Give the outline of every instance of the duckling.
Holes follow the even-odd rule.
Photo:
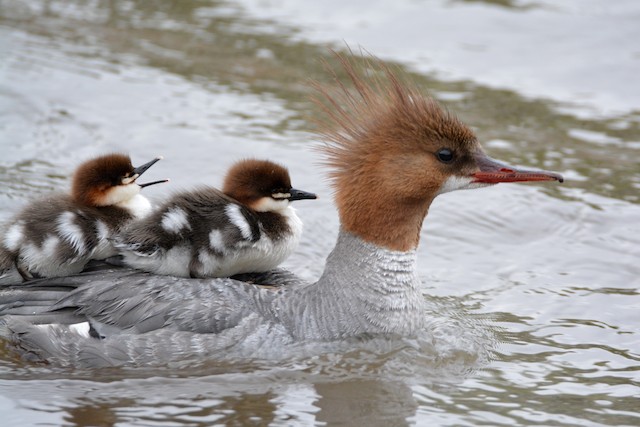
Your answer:
[[[0,285],[38,277],[55,277],[79,273],[90,260],[108,258],[116,253],[109,239],[113,234],[131,220],[144,217],[151,212],[151,204],[140,192],[141,188],[168,181],[163,180],[141,184],[136,182],[141,175],[161,158],[157,158],[139,167],[133,167],[128,155],[114,153],[96,157],[81,164],[73,174],[71,194],[53,194],[32,202],[10,221],[0,242]]]
[[[317,198],[315,194],[293,188],[287,168],[270,161],[250,159],[237,162],[228,170],[222,191],[212,187],[205,187],[177,194],[147,218],[133,222],[116,236],[116,245],[125,265],[153,273],[186,277],[226,277],[241,273],[262,272],[272,269],[285,260],[297,246],[302,232],[302,223],[289,203],[297,200]]]

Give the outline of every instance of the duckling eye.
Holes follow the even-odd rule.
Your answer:
[[[447,149],[448,148],[444,148],[437,151],[436,155],[439,161],[443,163],[449,163],[453,161],[454,156],[451,150]]]

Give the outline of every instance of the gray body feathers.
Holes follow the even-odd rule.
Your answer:
[[[414,274],[415,252],[396,252],[378,248],[342,231],[338,243],[329,258],[323,275],[317,283],[309,284],[282,270],[253,276],[255,283],[276,285],[276,289],[267,289],[234,279],[188,279],[160,276],[125,269],[93,272],[66,278],[40,280],[37,289],[68,287],[65,294],[40,315],[59,313],[66,317],[71,309],[74,315],[89,320],[95,329],[108,332],[104,339],[85,337],[73,333],[64,325],[45,330],[22,319],[18,313],[3,317],[0,333],[31,358],[65,365],[104,366],[131,364],[156,364],[192,358],[209,358],[232,354],[242,357],[278,357],[286,347],[296,343],[338,340],[372,334],[415,335],[424,323],[424,301]],[[12,314],[7,308],[8,291],[2,290],[0,294],[0,315]]]

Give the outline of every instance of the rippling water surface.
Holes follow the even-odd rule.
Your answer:
[[[84,158],[107,151],[128,151],[137,163],[162,153],[166,160],[149,171],[149,179],[171,178],[172,183],[147,190],[152,198],[200,183],[219,185],[227,165],[249,155],[279,160],[290,168],[294,186],[321,194],[318,201],[299,202],[298,211],[306,226],[300,249],[285,264],[309,280],[318,277],[337,233],[337,218],[329,189],[312,148],[311,117],[317,113],[308,101],[307,79],[326,80],[318,59],[327,56],[327,46],[360,45],[411,73],[411,77],[474,127],[490,154],[510,162],[562,171],[568,182],[560,185],[508,185],[443,195],[436,200],[425,223],[419,257],[419,272],[429,304],[429,340],[395,343],[370,342],[356,351],[335,349],[310,357],[296,357],[275,366],[266,362],[188,364],[158,369],[74,370],[24,364],[0,349],[0,407],[4,425],[310,425],[314,424],[395,425],[640,425],[640,95],[636,79],[640,72],[640,7],[634,1],[470,1],[320,2],[314,5],[290,1],[37,1],[0,1],[0,220],[4,220],[35,195],[67,187],[70,171]]]

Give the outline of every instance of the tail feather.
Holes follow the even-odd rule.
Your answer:
[[[0,321],[0,337],[6,340],[11,348],[21,357],[26,360],[33,362],[47,363],[47,358],[55,351],[51,346],[57,344],[57,341],[51,340],[50,337],[43,339],[42,332],[35,326],[21,319],[10,316],[5,316]]]
[[[22,358],[31,362],[50,363],[62,366],[79,366],[83,357],[81,353],[99,354],[100,341],[95,339],[85,337],[80,333],[67,325],[49,325],[45,328],[32,324],[22,317],[6,316],[0,320],[0,337],[8,342],[9,348],[13,350]],[[95,363],[95,367],[113,366],[105,356],[101,363]]]

